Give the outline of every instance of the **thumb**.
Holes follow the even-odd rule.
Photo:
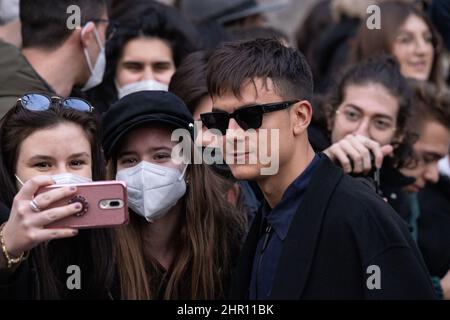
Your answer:
[[[388,156],[386,155],[393,156],[393,153],[394,149],[392,145],[385,145],[381,147],[381,151],[383,155],[384,156]]]

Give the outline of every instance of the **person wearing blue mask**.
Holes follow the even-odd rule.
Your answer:
[[[0,67],[2,71],[0,78],[0,114],[5,114],[18,98],[28,92],[50,92],[56,95],[69,96],[74,88],[79,88],[84,91],[94,87],[101,83],[104,74],[106,62],[105,55],[105,45],[107,38],[113,34],[114,26],[108,19],[107,8],[105,0],[65,0],[57,1],[35,0],[22,0],[20,4],[20,17],[23,48],[20,50],[5,43],[1,43],[0,50]]]
[[[120,293],[121,299],[213,299],[224,298],[228,288],[231,270],[239,251],[245,228],[245,214],[234,207],[227,201],[222,179],[207,164],[197,164],[192,161],[195,150],[193,143],[193,118],[184,103],[172,93],[161,91],[140,91],[126,96],[113,105],[103,116],[102,122],[104,129],[103,147],[108,161],[108,176],[127,183],[130,224],[118,229],[119,250],[116,262],[124,268],[119,269]],[[184,133],[182,143],[186,142],[183,161],[178,161],[176,152],[179,141],[170,137],[178,132]]]

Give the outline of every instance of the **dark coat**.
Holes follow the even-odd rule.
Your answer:
[[[0,117],[4,115],[10,109],[16,104],[17,99],[21,97],[24,93],[31,92],[53,92],[53,90],[37,73],[22,54],[19,49],[12,45],[4,42],[0,40]]]
[[[407,177],[402,174],[395,168],[393,159],[389,157],[385,157],[380,172],[380,190],[383,196],[398,214],[407,221],[410,214],[410,207],[406,192],[402,189],[407,185],[414,183],[415,179]],[[329,135],[323,127],[314,123],[308,127],[308,132],[309,140],[315,152],[322,152],[329,147],[330,147],[331,143],[329,139]],[[377,187],[372,177],[360,175],[356,177],[362,182],[371,185],[372,189],[376,190]]]
[[[383,199],[362,183],[344,174],[342,170],[333,165],[325,155],[321,155],[321,159],[308,187],[301,206],[294,217],[284,243],[270,299],[434,299],[435,295],[426,266],[411,236],[405,223]],[[255,249],[260,235],[261,212],[259,212],[251,228],[234,273],[230,293],[230,299],[243,299],[247,297]],[[371,275],[366,268],[374,264],[380,268],[381,289],[368,289],[367,283]]]
[[[450,28],[450,2],[447,0],[433,0],[431,4],[429,9],[431,18],[434,24],[439,31],[442,37],[447,48],[450,50],[450,36],[449,32]]]
[[[0,272],[0,300],[9,299],[15,299],[19,300],[30,299],[32,298],[32,289],[33,279],[34,274],[30,267],[30,260],[24,260],[18,268],[13,274],[9,274],[9,272]],[[2,224],[8,220],[10,212],[9,208],[0,201],[0,224]],[[1,251],[0,254],[4,254]]]
[[[10,211],[8,207],[1,202],[0,203],[0,225],[8,220]]]
[[[38,286],[43,280],[37,269],[34,251],[37,249],[33,249],[30,253],[29,258],[22,262],[18,268],[12,273],[8,271],[0,271],[0,300],[20,300],[43,299],[54,299],[51,297],[43,297],[39,291]],[[94,235],[89,234],[91,230],[82,230],[77,238],[56,240],[61,245],[58,251],[64,250],[69,253],[67,257],[73,258],[72,262],[62,263],[66,267],[72,264],[80,265],[81,269],[86,270],[87,277],[82,276],[82,288],[88,288],[87,290],[63,290],[60,296],[54,298],[73,299],[99,299],[104,300],[111,299],[113,289],[108,288],[114,288],[116,280],[115,278],[110,285],[105,285],[105,288],[89,288],[88,283],[93,280],[88,276],[93,273],[90,266],[85,266],[81,259],[77,259],[83,255],[90,256],[87,240]],[[8,220],[10,209],[0,202],[0,224]],[[64,284],[69,275],[64,272],[59,276],[63,277],[59,281]]]
[[[436,277],[443,278],[450,269],[450,179],[445,176],[440,176],[438,184],[429,184],[423,190],[419,192],[419,202],[421,214],[418,220],[418,244],[431,275]]]
[[[404,191],[404,187],[415,182],[415,178],[404,176],[399,170],[394,168],[391,158],[385,156],[383,163],[380,174],[381,183],[380,184],[380,188],[384,197],[386,198],[388,202],[397,213],[406,221],[408,221],[411,211],[410,205],[406,191]]]

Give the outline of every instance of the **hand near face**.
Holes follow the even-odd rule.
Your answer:
[[[331,160],[343,168],[344,172],[358,174],[368,174],[372,169],[372,165],[371,152],[375,159],[375,165],[377,168],[381,168],[384,157],[393,153],[393,147],[389,145],[380,146],[379,143],[361,135],[353,135],[349,134],[343,139],[335,143],[328,148],[324,152]]]

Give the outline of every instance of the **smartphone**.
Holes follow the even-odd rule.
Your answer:
[[[68,217],[54,222],[46,226],[46,228],[67,228],[82,229],[112,227],[127,224],[129,220],[126,184],[120,181],[103,181],[80,184],[76,184],[77,190],[76,194],[53,203],[48,209],[64,206],[76,202],[82,203],[82,209],[80,212]],[[65,185],[51,185],[38,190],[37,195],[53,189],[62,187]]]

